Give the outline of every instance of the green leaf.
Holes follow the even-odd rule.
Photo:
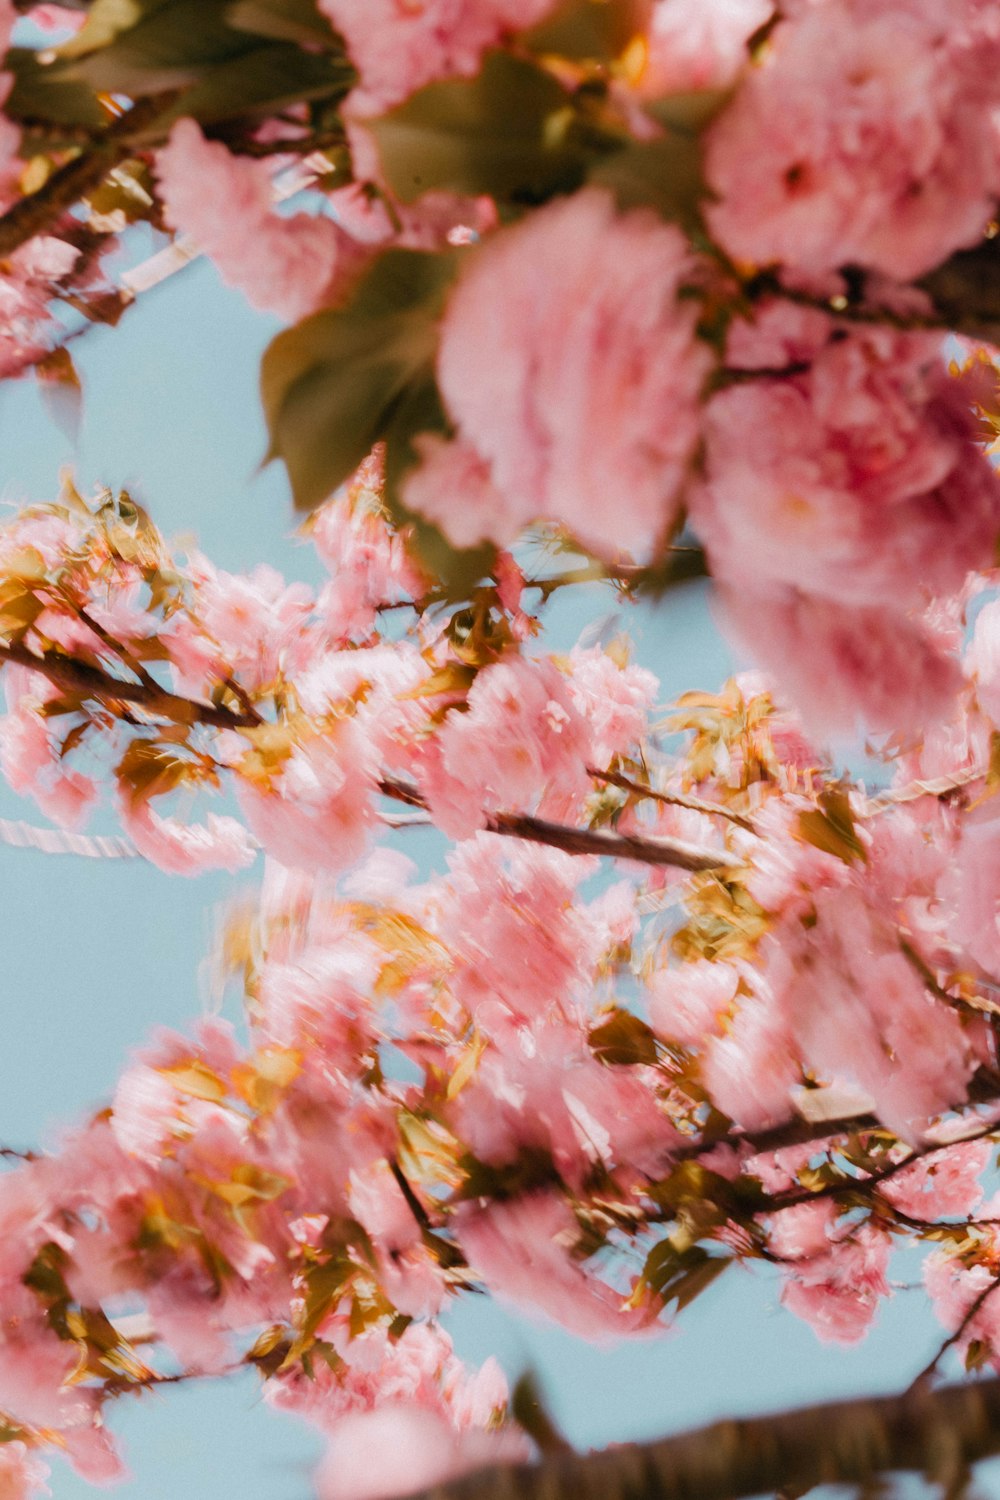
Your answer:
[[[966,1351],[964,1365],[967,1373],[976,1372],[985,1367],[992,1356],[992,1350],[988,1341],[977,1339],[971,1339]]]
[[[541,1453],[566,1452],[570,1446],[553,1419],[536,1374],[533,1370],[527,1370],[519,1377],[512,1390],[510,1401],[510,1413],[513,1418],[531,1438]]]
[[[643,1272],[643,1281],[662,1299],[665,1306],[675,1301],[677,1313],[681,1311],[714,1281],[733,1261],[728,1255],[712,1256],[700,1245],[692,1245],[679,1252],[668,1238],[653,1247],[647,1257]]]
[[[576,118],[571,96],[552,76],[534,64],[499,51],[489,52],[477,77],[430,84],[383,117],[366,123],[378,145],[384,174],[393,193],[404,202],[411,202],[432,188],[468,194],[488,194],[502,200],[534,204],[560,192],[571,191],[582,183],[590,154],[572,129]]]
[[[124,92],[133,97],[196,83],[205,71],[260,46],[258,40],[225,24],[224,14],[225,0],[96,0],[87,24],[76,37],[59,50],[59,57],[69,60],[68,75],[85,81],[100,92]],[[95,34],[89,31],[91,21],[101,23]]]
[[[467,598],[478,583],[492,574],[496,559],[496,548],[488,543],[467,550],[454,547],[439,529],[406,508],[401,497],[402,483],[406,473],[420,460],[413,439],[421,433],[434,432],[445,436],[449,429],[432,368],[429,364],[421,377],[413,381],[397,405],[386,431],[386,451],[384,503],[395,525],[407,529],[411,549],[430,576],[440,584],[447,599],[454,601]]]
[[[115,776],[133,805],[145,802],[154,797],[170,793],[185,785],[203,778],[201,767],[178,754],[168,745],[149,740],[135,740],[130,743],[115,770]]]
[[[701,204],[709,192],[702,173],[701,133],[730,96],[727,91],[709,90],[696,93],[671,96],[648,107],[648,111],[666,131],[662,137],[646,141],[631,141],[620,150],[596,160],[588,174],[588,182],[611,189],[621,209],[650,206],[666,219],[681,225],[690,233],[701,229]]]
[[[78,441],[82,410],[82,385],[70,351],[64,346],[58,346],[36,363],[35,370],[47,411],[64,435],[74,444]]]
[[[847,793],[842,787],[828,786],[819,794],[820,809],[799,814],[797,821],[797,832],[800,839],[848,864],[855,862],[867,863],[867,851],[857,832]]]
[[[39,53],[31,49],[11,48],[5,56],[4,70],[12,74],[14,81],[11,91],[4,103],[4,112],[15,120],[39,120],[61,125],[100,129],[107,125],[108,118],[91,88],[81,81],[69,76],[66,65],[56,62],[45,64],[39,61]]]
[[[589,1043],[598,1059],[608,1065],[627,1066],[642,1064],[654,1064],[657,1060],[657,1049],[655,1035],[647,1023],[625,1009],[616,1009],[608,1019],[589,1032]]]
[[[352,86],[355,75],[349,64],[326,53],[309,53],[294,45],[280,43],[260,45],[211,67],[171,108],[158,117],[156,126],[159,135],[176,119],[188,114],[206,125],[242,116],[277,112],[296,103],[343,98]]]
[[[262,398],[270,436],[269,458],[280,457],[287,467],[297,508],[310,510],[328,497],[354,470],[376,442],[395,428],[398,440],[401,411],[406,412],[414,389],[426,383],[436,348],[437,323],[455,267],[455,255],[390,249],[378,258],[345,306],[316,314],[278,336],[265,351],[261,373]]]
[[[137,159],[122,163],[87,194],[87,202],[92,214],[102,215],[121,214],[127,224],[148,218],[154,204],[154,184],[150,167],[146,162]]]
[[[321,14],[314,0],[235,0],[227,8],[225,15],[228,24],[238,30],[243,30],[274,39],[330,49],[335,47],[342,51],[337,38],[325,16]]]
[[[522,35],[520,41],[532,51],[541,55],[554,55],[570,59],[609,63],[620,57],[634,39],[642,33],[644,14],[647,8],[640,0],[564,0],[549,17]]]
[[[169,4],[171,0],[92,0],[83,28],[58,49],[61,57],[76,57],[110,45],[120,34],[133,28],[154,12]]]

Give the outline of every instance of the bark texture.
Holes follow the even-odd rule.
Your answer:
[[[893,1471],[917,1472],[955,1494],[970,1465],[1000,1452],[1000,1378],[932,1389],[924,1382],[901,1396],[843,1401],[760,1418],[723,1421],[698,1430],[646,1444],[629,1444],[590,1454],[554,1453],[535,1465],[510,1465],[481,1471],[421,1493],[418,1500],[731,1500],[783,1490],[798,1493],[823,1482],[861,1484]]]

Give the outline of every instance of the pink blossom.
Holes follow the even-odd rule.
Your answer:
[[[497,1167],[507,1165],[525,1151],[547,1154],[563,1182],[581,1188],[596,1167],[657,1173],[679,1137],[657,1101],[655,1070],[636,1067],[608,1067],[594,1056],[584,1027],[550,1017],[548,1024],[536,1023],[498,1032],[481,1057],[473,1077],[457,1095],[448,1113],[449,1124],[477,1158]]]
[[[899,935],[856,886],[817,892],[815,903],[816,925],[783,935],[780,950],[769,942],[770,970],[776,988],[787,996],[787,1008],[800,1056],[820,1077],[848,1079],[858,1084],[875,1099],[878,1116],[903,1140],[915,1140],[925,1120],[962,1102],[975,1064],[967,1036],[955,1011],[933,998],[901,949]]]
[[[793,365],[810,364],[828,342],[831,332],[831,317],[825,310],[778,297],[766,297],[755,304],[749,312],[734,318],[727,333],[726,362],[732,368],[747,370],[781,370]]]
[[[952,0],[945,5],[899,0],[873,7],[860,0],[805,6],[777,28],[759,64],[746,75],[734,101],[710,131],[707,156],[707,180],[721,201],[708,209],[712,232],[735,259],[759,265],[779,262],[820,274],[851,263],[872,267],[900,280],[916,278],[958,248],[975,242],[993,211],[998,185],[995,72],[996,44],[985,26],[963,24],[972,12],[966,0]]]
[[[89,1425],[96,1408],[96,1392],[68,1384],[77,1362],[77,1350],[73,1344],[59,1339],[46,1323],[41,1303],[25,1288],[22,1295],[7,1287],[4,1296],[4,1333],[0,1343],[0,1409],[15,1420],[34,1427],[57,1428]]]
[[[581,1337],[605,1343],[648,1327],[649,1310],[628,1308],[627,1300],[574,1259],[572,1250],[580,1237],[579,1227],[567,1203],[552,1193],[537,1193],[462,1214],[455,1226],[459,1242],[471,1267],[493,1293],[514,1305],[548,1317]]]
[[[800,713],[810,733],[819,736],[852,733],[860,721],[874,731],[909,733],[950,714],[962,682],[958,661],[939,645],[932,632],[911,616],[877,606],[845,608],[834,601],[787,588],[771,594],[752,591],[748,586],[724,585],[716,592],[720,618],[725,630],[771,674]]]
[[[80,29],[86,20],[86,12],[69,8],[56,4],[40,4],[31,9],[31,22],[40,29],[49,32],[56,31],[74,33]]]
[[[334,640],[364,639],[373,633],[381,606],[407,598],[420,598],[429,588],[428,580],[408,555],[402,539],[390,529],[380,507],[381,465],[369,458],[351,481],[315,514],[309,533],[323,562],[333,576],[321,592],[318,603]]]
[[[842,859],[801,836],[799,818],[816,810],[813,799],[791,792],[778,799],[772,799],[757,814],[753,823],[758,837],[741,838],[746,857],[753,864],[746,883],[750,894],[766,911],[802,920],[812,915],[817,892],[829,888],[838,888],[850,882],[850,868]],[[856,825],[860,846],[867,849],[869,833],[859,819]]]
[[[477,1468],[526,1461],[531,1452],[524,1435],[512,1427],[489,1431],[473,1427],[460,1432],[442,1415],[429,1409],[388,1402],[373,1411],[348,1413],[332,1428],[326,1455],[315,1476],[319,1500],[391,1500],[402,1492],[433,1487]]]
[[[784,1258],[805,1261],[813,1261],[828,1254],[833,1240],[838,1237],[836,1232],[837,1216],[834,1204],[829,1199],[817,1202],[805,1202],[780,1211],[772,1216],[769,1227],[769,1243],[775,1254]],[[777,1182],[773,1179],[786,1175],[767,1171],[757,1174],[760,1158],[755,1158],[751,1165],[751,1175],[760,1175],[770,1192],[790,1186],[788,1180]],[[808,1151],[805,1161],[799,1162],[800,1167],[808,1165]]]
[[[117,1483],[129,1477],[128,1471],[115,1447],[113,1440],[99,1416],[89,1425],[70,1429],[60,1435],[64,1440],[66,1454],[76,1473],[91,1485],[105,1486]]]
[[[254,862],[257,850],[245,828],[234,818],[210,813],[203,824],[184,824],[174,817],[159,815],[148,800],[138,800],[120,789],[115,796],[122,824],[141,854],[166,873],[193,876],[216,868],[234,872]]]
[[[975,682],[976,698],[981,709],[996,725],[1000,725],[1000,599],[993,599],[978,612],[971,642],[965,657],[967,670]]]
[[[14,791],[32,797],[45,814],[63,828],[78,828],[85,821],[97,798],[97,788],[92,779],[69,767],[59,753],[58,743],[50,732],[47,721],[42,715],[44,704],[58,696],[58,690],[40,674],[21,668],[7,667],[6,672],[6,695],[11,712],[0,718],[0,769]]]
[[[24,1443],[18,1440],[6,1443],[0,1448],[0,1500],[30,1500],[33,1496],[50,1495],[51,1491],[46,1482],[50,1473],[48,1465],[38,1459]]]
[[[435,821],[451,838],[469,837],[495,811],[537,811],[549,816],[571,813],[590,788],[585,772],[588,736],[586,722],[575,705],[566,680],[549,661],[511,655],[480,670],[469,692],[466,712],[450,712],[441,727],[420,779]]]
[[[247,575],[231,574],[216,568],[197,552],[191,558],[188,571],[194,585],[194,612],[201,625],[219,646],[221,657],[214,666],[215,678],[234,674],[248,690],[270,687],[282,671],[291,673],[302,666],[308,655],[310,641],[305,625],[312,608],[311,592],[302,584],[288,585],[280,574],[267,564],[260,564]]]
[[[247,770],[238,779],[236,789],[241,808],[253,833],[268,852],[283,864],[309,870],[342,870],[357,862],[366,849],[375,814],[371,796],[375,771],[372,744],[352,717],[342,717],[329,724],[325,733],[314,734],[295,744],[275,775],[262,776]],[[241,765],[247,767],[257,759],[253,750]]]
[[[948,931],[950,939],[990,975],[1000,976],[1000,818],[994,804],[988,801],[962,819],[959,842],[955,851],[951,868],[942,882],[940,894],[952,916]]]
[[[348,109],[356,117],[381,114],[425,84],[452,75],[474,75],[478,70],[483,52],[517,29],[530,27],[551,9],[555,0],[403,0],[369,0],[363,11],[351,0],[320,0],[320,8],[347,44],[348,53],[361,78],[349,98]]]
[[[703,89],[722,89],[732,84],[748,61],[747,41],[769,18],[772,12],[771,0],[655,0],[645,41],[647,52],[644,66],[635,87],[643,98],[656,99],[670,94]]]
[[[889,1237],[870,1223],[850,1230],[837,1230],[828,1253],[809,1256],[786,1275],[781,1301],[791,1311],[808,1322],[822,1342],[857,1343],[868,1331],[881,1298],[890,1294],[885,1275],[891,1249]]]
[[[616,755],[624,755],[645,738],[649,729],[649,713],[655,701],[659,686],[656,677],[646,669],[632,664],[621,664],[600,647],[586,649],[576,646],[568,658],[568,682],[570,698],[587,725],[590,739],[588,764],[601,768],[608,766]]]
[[[510,543],[533,518],[532,501],[503,493],[494,482],[490,465],[471,443],[460,438],[446,440],[435,434],[418,434],[414,444],[422,463],[405,478],[403,491],[407,506],[413,511],[438,525],[457,547],[474,547],[488,538],[502,544]]]
[[[739,974],[730,964],[719,961],[683,964],[677,967],[656,969],[647,984],[647,992],[650,1022],[662,1036],[686,1046],[700,1046],[708,1034],[719,1033],[736,997]]]
[[[172,228],[187,233],[214,263],[224,281],[244,294],[253,307],[276,313],[287,322],[295,322],[341,296],[364,264],[366,256],[331,218],[300,213],[287,218],[272,211],[271,170],[267,163],[233,155],[219,142],[206,141],[195,121],[183,117],[173,127],[168,144],[157,153],[157,172],[165,216]]]
[[[470,445],[483,462],[474,484],[432,498],[433,515],[456,542],[489,538],[505,546],[527,519],[559,520],[588,548],[613,559],[629,548],[646,556],[664,535],[677,510],[677,496],[699,433],[698,397],[711,357],[695,336],[696,307],[678,300],[684,282],[694,269],[681,233],[644,210],[619,215],[609,193],[590,189],[546,205],[512,228],[500,230],[471,255],[444,312],[438,362],[439,383],[462,445]],[[406,489],[407,503],[419,510],[432,483],[418,471]],[[455,469],[434,459],[433,484],[455,481]],[[497,490],[511,510],[507,521],[492,497]],[[469,507],[474,491],[484,505]]]
[[[948,1216],[970,1217],[983,1198],[981,1176],[989,1165],[993,1152],[992,1143],[984,1140],[956,1144],[947,1150],[936,1151],[895,1175],[879,1189],[896,1208],[919,1219],[932,1219]]]
[[[783,379],[763,379],[732,387],[713,396],[706,413],[707,483],[692,497],[691,518],[706,546],[715,576],[764,592],[791,587],[850,605],[908,608],[959,587],[970,569],[990,566],[1000,523],[1000,480],[976,444],[974,422],[962,384],[944,370],[939,337],[880,329],[856,333],[825,344],[806,372]]]
[[[945,1328],[956,1332],[976,1298],[984,1294],[996,1282],[997,1274],[995,1267],[996,1241],[993,1235],[985,1248],[992,1259],[990,1264],[981,1261],[968,1263],[957,1256],[938,1251],[928,1256],[924,1264],[924,1284],[935,1313]],[[1000,1294],[987,1295],[980,1309],[970,1321],[958,1342],[959,1353],[963,1353],[974,1339],[982,1342],[990,1349],[994,1366],[1000,1356]]]
[[[764,997],[748,997],[742,1002],[734,1020],[723,1035],[705,1040],[701,1070],[702,1080],[713,1103],[739,1126],[751,1132],[786,1120],[792,1112],[791,1091],[801,1080],[802,1068],[798,1050],[786,1018],[765,992]]]
[[[447,935],[453,992],[482,1028],[502,1030],[550,1010],[573,1012],[575,1002],[586,995],[601,948],[602,933],[596,931],[585,906],[576,899],[576,887],[588,872],[579,860],[561,852],[481,832],[448,854],[449,876],[430,892],[431,917],[436,929]]]

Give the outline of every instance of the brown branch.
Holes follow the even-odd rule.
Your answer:
[[[976,1296],[966,1311],[957,1327],[951,1335],[943,1341],[933,1357],[916,1376],[908,1389],[909,1392],[914,1392],[927,1383],[936,1371],[947,1350],[959,1342],[992,1294],[1000,1288],[1000,1274],[997,1274]]]
[[[929,295],[937,310],[950,329],[995,344],[1000,342],[1000,240],[995,233],[971,249],[958,252],[917,284]]]
[[[387,1160],[392,1175],[416,1223],[424,1234],[433,1233],[434,1227],[422,1203],[418,1197],[395,1156],[389,1156]]]
[[[1000,1130],[1000,1121],[992,1121],[954,1141],[932,1143],[913,1150],[903,1159],[889,1163],[883,1168],[857,1178],[847,1178],[817,1189],[793,1189],[773,1195],[755,1206],[754,1212],[769,1214],[806,1203],[862,1195],[871,1188],[878,1188],[913,1165],[935,1154],[996,1135]]]
[[[36,192],[19,199],[0,217],[0,259],[5,259],[37,234],[50,228],[55,218],[80,200],[116,166],[133,154],[132,136],[136,131],[146,129],[177,95],[172,91],[140,100],[110,125],[100,140],[54,172]]]
[[[597,780],[601,780],[644,798],[683,808],[710,816],[718,816],[731,822],[751,833],[756,832],[750,819],[723,806],[696,798],[659,790],[638,782],[620,772],[602,771],[588,767],[588,775]]]
[[[883,1474],[900,1470],[920,1473],[946,1485],[966,1466],[1000,1452],[1000,1378],[910,1392],[900,1396],[854,1399],[751,1419],[730,1420],[647,1444],[629,1444],[590,1454],[551,1453],[536,1464],[507,1465],[481,1471],[421,1492],[421,1500],[732,1500],[794,1488],[798,1493],[822,1483],[863,1484]]]
[[[6,662],[39,672],[60,688],[106,704],[137,703],[150,714],[182,723],[198,723],[217,728],[249,728],[260,722],[258,717],[198,702],[173,693],[153,683],[123,681],[95,667],[66,656],[49,653],[37,655],[21,644],[0,642],[0,668]]]
[[[0,1146],[0,1159],[22,1163],[29,1163],[39,1159],[39,1153],[29,1150],[24,1150],[6,1146]]]
[[[678,840],[621,834],[602,829],[578,829],[547,821],[536,816],[501,812],[487,816],[485,826],[489,831],[556,848],[573,855],[593,855],[633,861],[659,867],[674,867],[693,872],[719,871],[738,867],[739,862],[723,854]]]
[[[668,866],[694,871],[722,870],[737,867],[737,862],[724,854],[675,840],[618,834],[603,830],[579,829],[548,821],[533,815],[501,812],[484,816],[487,831],[553,847],[574,855],[594,855],[628,860],[656,866]],[[378,789],[386,796],[410,806],[426,810],[427,802],[417,788],[391,778],[382,778]]]

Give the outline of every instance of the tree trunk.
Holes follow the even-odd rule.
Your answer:
[[[752,1419],[730,1420],[651,1443],[625,1445],[590,1454],[552,1453],[533,1465],[510,1465],[476,1472],[422,1493],[420,1500],[733,1500],[780,1490],[797,1494],[820,1483],[861,1484],[893,1471],[915,1471],[955,1494],[972,1463],[1000,1452],[1000,1379],[993,1378],[931,1390],[926,1382],[897,1397],[850,1400]]]

